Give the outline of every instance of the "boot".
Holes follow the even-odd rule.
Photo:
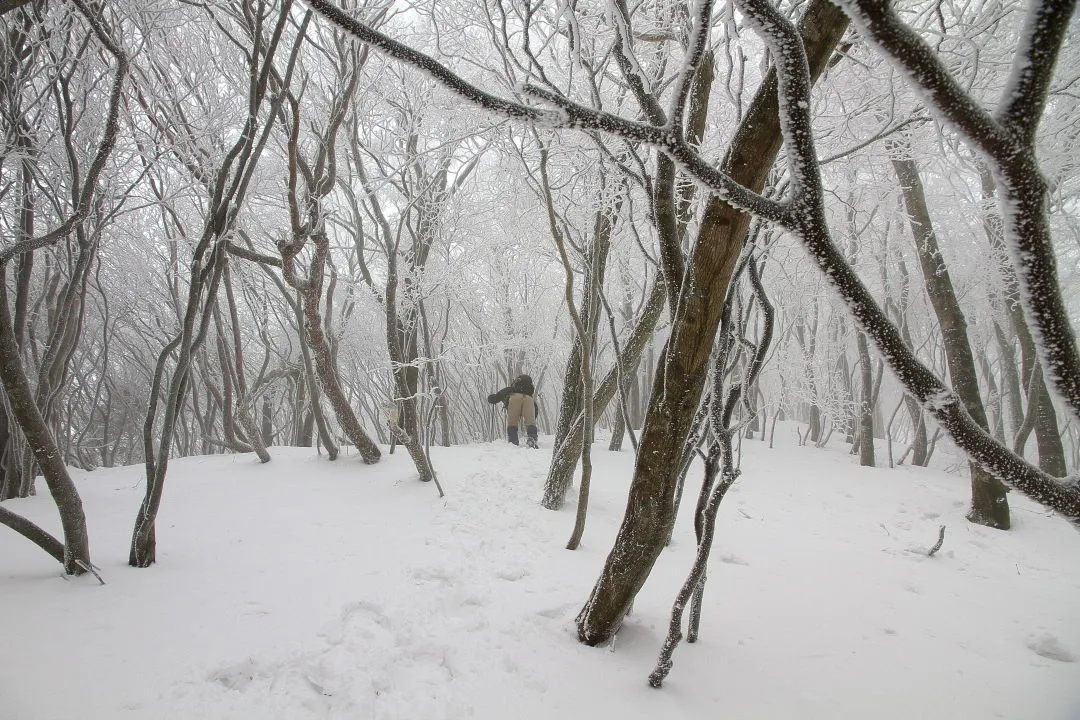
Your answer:
[[[512,444],[519,445],[519,440],[518,435],[519,431],[518,427],[514,426],[515,427],[507,427],[507,433],[508,441]]]
[[[526,427],[527,435],[527,446],[534,449],[538,448],[538,443],[537,439],[538,433],[536,425],[530,425]]]

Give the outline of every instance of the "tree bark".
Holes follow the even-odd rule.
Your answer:
[[[62,565],[66,567],[65,556],[65,546],[49,533],[31,521],[5,508],[0,505],[0,524],[5,525],[37,545]]]

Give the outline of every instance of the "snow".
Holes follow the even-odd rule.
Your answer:
[[[660,691],[646,685],[666,629],[671,603],[690,565],[693,545],[688,513],[700,473],[695,466],[678,528],[612,647],[590,648],[577,644],[573,620],[597,576],[621,518],[634,456],[595,448],[590,514],[581,550],[564,550],[573,522],[575,491],[563,512],[549,512],[537,504],[551,449],[532,451],[497,443],[431,450],[447,498],[418,481],[403,450],[367,467],[354,454],[331,463],[311,449],[272,448],[273,461],[263,467],[250,454],[189,458],[172,462],[158,527],[158,564],[145,571],[126,567],[127,545],[142,491],[142,466],[75,474],[87,508],[93,554],[108,584],[90,578],[64,579],[48,556],[8,530],[0,531],[0,697],[3,720],[404,718],[788,718],[1080,718],[1080,536],[1070,525],[1013,493],[1014,531],[1003,533],[966,523],[968,478],[923,468],[864,469],[842,448],[797,447],[793,426],[777,429],[776,449],[744,440],[743,473],[721,508],[699,643],[676,649],[673,670]],[[54,530],[59,524],[46,496],[5,504]],[[944,523],[945,545],[933,558],[926,557]]]

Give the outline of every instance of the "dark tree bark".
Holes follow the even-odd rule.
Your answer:
[[[895,143],[892,163],[902,190],[905,208],[909,217],[926,290],[941,330],[951,383],[971,418],[984,430],[989,431],[989,427],[979,389],[977,371],[967,334],[967,324],[954,290],[948,270],[941,255],[936,235],[927,207],[921,179],[907,143]],[[1006,530],[1011,526],[1005,484],[977,464],[970,463],[972,502],[968,517],[971,522]]]

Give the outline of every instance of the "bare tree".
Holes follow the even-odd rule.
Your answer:
[[[344,433],[360,454],[365,463],[377,463],[382,453],[360,423],[343,389],[332,347],[321,312],[330,246],[322,200],[333,189],[337,180],[336,142],[346,113],[354,98],[365,56],[352,49],[340,49],[341,87],[332,94],[334,101],[322,132],[317,138],[315,158],[308,160],[300,152],[301,110],[299,98],[290,92],[287,148],[288,154],[288,186],[287,197],[290,225],[290,238],[279,243],[284,279],[298,293],[304,314],[303,331],[313,356],[315,373]],[[301,276],[297,268],[301,253],[311,243],[305,275]],[[307,28],[307,15],[302,27]]]

